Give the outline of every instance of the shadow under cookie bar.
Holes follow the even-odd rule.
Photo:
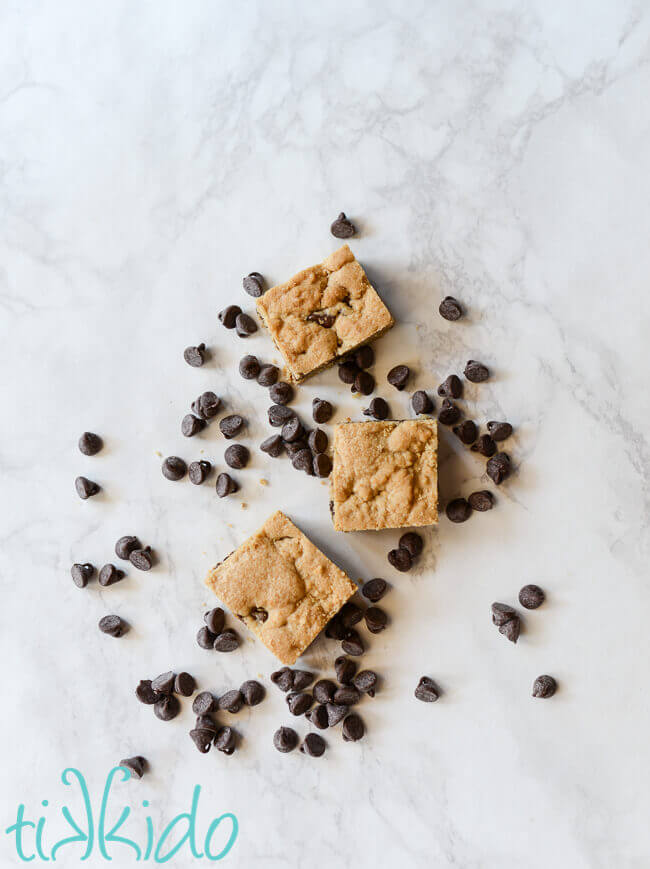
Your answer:
[[[216,595],[266,646],[283,664],[292,665],[355,592],[357,587],[344,572],[321,552],[280,510],[271,515],[260,529],[208,573],[205,583]]]
[[[334,528],[340,531],[373,530],[431,525],[438,522],[437,423],[435,419],[352,422],[340,424],[334,427],[332,467],[330,478],[330,507]]]
[[[381,336],[394,324],[393,317],[369,281],[363,269],[348,246],[344,245],[320,263],[302,271],[286,282],[272,287],[257,301],[257,311],[283,358],[290,378],[296,383],[329,366],[361,346]]]

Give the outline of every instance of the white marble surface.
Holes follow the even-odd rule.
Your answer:
[[[3,684],[1,810],[4,831],[22,800],[33,817],[48,797],[51,835],[58,829],[54,811],[68,796],[58,778],[66,765],[80,768],[97,800],[108,768],[125,754],[144,753],[152,763],[147,779],[120,786],[117,802],[148,800],[157,825],[189,806],[193,784],[203,785],[201,821],[229,810],[239,816],[240,838],[227,860],[233,866],[640,867],[649,865],[648,539],[648,205],[650,190],[650,12],[636,1],[544,2],[139,3],[5,2],[0,11],[0,324],[2,343],[2,632]],[[220,327],[215,313],[227,303],[253,304],[240,289],[241,276],[254,269],[279,282],[334,249],[328,223],[343,208],[362,228],[352,245],[400,322],[378,345],[378,390],[400,414],[408,402],[385,384],[385,372],[398,361],[411,364],[422,389],[477,357],[494,369],[492,382],[468,389],[467,412],[479,420],[507,417],[518,431],[509,445],[518,473],[499,491],[497,509],[457,527],[444,520],[426,536],[426,555],[411,575],[396,574],[384,560],[398,533],[338,535],[330,529],[325,487],[256,452],[239,495],[220,502],[211,485],[170,484],[160,475],[160,453],[213,459],[222,468],[224,443],[215,426],[191,442],[180,435],[179,422],[194,396],[211,387],[252,421],[244,442],[255,447],[267,433],[261,389],[238,378],[235,363],[244,352],[275,356],[263,331],[245,342]],[[173,723],[163,724],[132,695],[138,679],[172,668],[194,672],[202,687],[221,692],[258,673],[267,681],[275,662],[251,637],[230,657],[204,653],[193,640],[209,598],[201,583],[205,570],[280,506],[356,577],[385,576],[395,586],[385,601],[393,626],[373,641],[364,662],[384,675],[382,693],[361,707],[369,731],[362,744],[346,744],[332,731],[324,759],[278,755],[270,741],[277,725],[294,723],[274,688],[263,705],[236,718],[244,743],[236,756],[199,755],[189,741],[190,703]],[[77,590],[68,577],[73,560],[110,561],[116,538],[134,532],[157,549],[161,564],[108,589]],[[490,625],[490,602],[512,601],[523,583],[538,582],[549,594],[514,648]],[[441,494],[467,493],[486,483],[482,463],[445,439]],[[296,407],[306,411],[314,395],[334,397],[340,420],[361,410],[330,370],[302,387]],[[445,696],[432,707],[413,700],[413,686],[423,672],[438,679]],[[99,634],[95,623],[106,612],[122,613],[134,629],[118,641]],[[465,322],[447,325],[435,311],[447,292],[460,297],[470,310]],[[200,371],[184,365],[182,348],[202,339],[214,349],[213,362]],[[531,699],[531,681],[543,671],[556,675],[562,688],[550,702]],[[75,442],[85,428],[103,434],[107,448],[94,459],[81,456]],[[81,503],[72,486],[77,473],[101,482],[103,495]],[[337,645],[321,639],[301,663],[326,668]],[[17,860],[4,833],[0,845],[3,867]],[[130,865],[130,853],[116,848],[114,865]],[[172,865],[195,865],[186,853]]]

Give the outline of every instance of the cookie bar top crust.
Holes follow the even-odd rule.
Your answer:
[[[437,522],[437,422],[433,419],[345,423],[335,426],[333,442],[333,468],[330,478],[331,507],[334,528],[339,531],[371,530],[429,525]]]
[[[282,663],[292,665],[348,599],[353,595],[357,588],[347,575],[322,553],[280,510],[267,519],[262,528],[211,570],[206,578],[206,584],[227,607],[244,622]]]
[[[285,283],[272,287],[257,301],[257,310],[284,359],[291,378],[298,381],[330,364],[359,346],[381,335],[395,323],[392,316],[369,281],[365,273],[348,246],[344,245],[319,264],[303,270]]]

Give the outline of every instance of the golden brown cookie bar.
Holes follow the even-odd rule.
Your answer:
[[[380,336],[394,324],[394,320],[346,244],[319,264],[303,270],[285,283],[272,287],[257,301],[257,310],[284,359],[291,379],[299,381],[334,362],[358,347]]]
[[[223,603],[249,627],[282,663],[292,665],[356,590],[356,586],[347,575],[323,554],[281,511],[276,511],[261,528],[208,573],[206,583]]]
[[[437,423],[433,418],[401,421],[353,422],[335,426],[333,441],[333,468],[330,477],[331,512],[335,529],[340,531],[369,530],[429,525],[437,522]]]

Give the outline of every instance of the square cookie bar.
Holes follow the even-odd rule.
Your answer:
[[[257,310],[285,361],[290,378],[295,381],[300,381],[384,333],[394,324],[393,318],[373,287],[348,246],[344,245],[319,264],[301,271],[290,280],[269,289],[257,302]]]
[[[288,665],[293,664],[348,599],[355,593],[357,586],[302,533],[280,510],[267,519],[262,528],[211,570],[206,579],[206,584],[229,609],[248,626],[281,662]]]
[[[330,477],[331,512],[335,529],[340,531],[371,530],[429,525],[437,522],[437,422],[433,418],[399,421],[351,422],[335,426],[333,442],[333,468]]]

